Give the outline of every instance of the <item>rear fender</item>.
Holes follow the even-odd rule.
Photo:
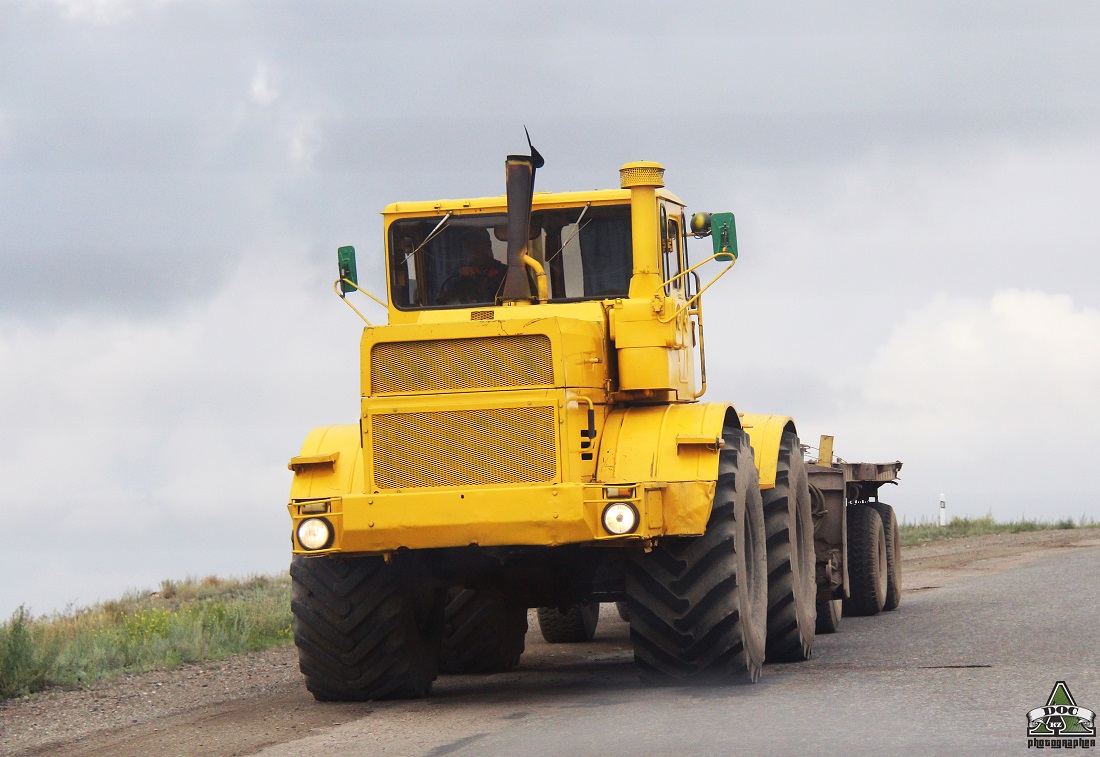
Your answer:
[[[778,458],[782,436],[786,432],[797,433],[793,420],[788,416],[775,415],[741,414],[740,419],[742,426],[748,434],[753,448],[755,461],[758,468],[761,489],[772,489],[775,485]]]

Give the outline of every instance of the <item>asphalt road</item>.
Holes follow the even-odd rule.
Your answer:
[[[896,611],[871,618],[844,618],[839,634],[818,637],[811,662],[767,666],[760,684],[720,688],[642,688],[632,668],[627,626],[605,605],[596,641],[582,647],[545,645],[533,628],[521,669],[508,675],[440,677],[431,697],[417,702],[370,703],[353,720],[311,736],[265,749],[263,755],[543,755],[773,755],[1027,754],[1026,712],[1045,703],[1056,680],[1065,680],[1079,705],[1100,711],[1100,545],[1094,540],[1086,546],[984,560],[963,571],[917,571],[909,578],[903,602]]]

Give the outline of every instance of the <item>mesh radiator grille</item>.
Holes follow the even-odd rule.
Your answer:
[[[431,391],[453,391],[478,389],[553,385],[554,379],[550,339],[545,334],[487,337],[374,344],[371,350],[371,385],[373,394],[401,394]]]
[[[377,489],[546,482],[554,480],[557,475],[554,408],[544,406],[376,415],[372,417],[374,480]]]

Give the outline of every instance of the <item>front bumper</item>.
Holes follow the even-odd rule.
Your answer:
[[[335,535],[330,547],[320,550],[306,550],[294,539],[294,554],[359,553],[384,553],[402,549],[423,549],[473,546],[558,545],[592,542],[634,543],[671,533],[701,533],[707,517],[682,518],[677,507],[666,508],[666,503],[674,505],[685,498],[709,503],[713,496],[713,482],[683,482],[668,484],[652,482],[614,485],[633,489],[631,498],[605,497],[605,484],[533,484],[455,489],[422,489],[381,494],[353,494],[321,499],[296,499],[288,504],[295,534],[302,519],[321,516],[331,522]],[[610,535],[602,525],[602,512],[610,502],[628,502],[638,511],[638,525],[631,534]]]

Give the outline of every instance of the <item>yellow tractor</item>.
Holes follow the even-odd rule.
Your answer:
[[[347,296],[360,290],[353,248],[340,248],[336,292],[366,322],[361,341],[361,411],[357,423],[313,429],[291,464],[293,634],[308,689],[322,701],[425,696],[438,673],[500,672],[516,667],[524,648],[528,608],[537,608],[542,634],[552,643],[592,639],[602,602],[615,602],[629,625],[637,669],[648,684],[757,680],[764,662],[808,659],[816,630],[834,631],[842,611],[873,614],[901,597],[894,514],[876,499],[879,485],[895,479],[901,463],[879,465],[869,472],[834,460],[828,449],[808,466],[791,417],[740,413],[728,402],[699,402],[706,385],[701,294],[738,260],[735,221],[732,213],[686,213],[684,203],[665,188],[661,164],[635,161],[620,168],[620,190],[535,194],[534,177],[543,160],[535,149],[506,159],[506,196],[391,204],[383,210],[387,297],[371,299],[387,310],[388,325],[372,325]],[[711,238],[702,260],[688,260],[688,239]],[[705,285],[698,272],[705,266],[720,269]]]

